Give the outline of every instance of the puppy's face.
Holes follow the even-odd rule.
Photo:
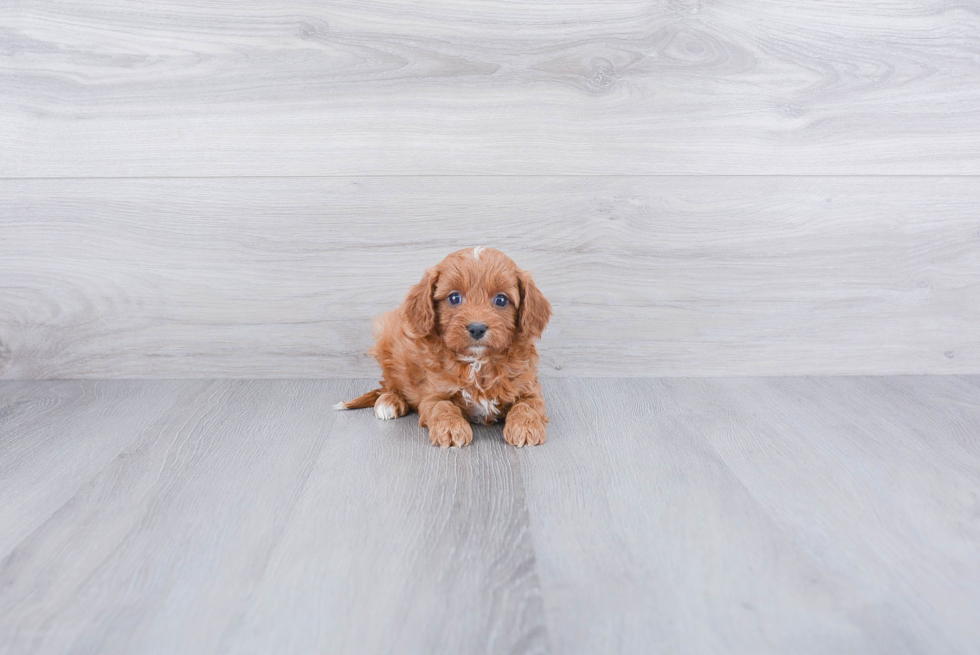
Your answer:
[[[519,269],[511,259],[499,251],[485,248],[470,248],[452,253],[437,266],[428,270],[420,283],[414,287],[406,300],[406,312],[414,332],[419,336],[436,332],[451,351],[463,356],[481,356],[488,353],[504,353],[516,340],[539,338],[550,317],[550,305],[534,284],[529,274]]]
[[[486,352],[504,352],[510,347],[517,329],[517,314],[521,303],[518,282],[519,270],[511,260],[497,251],[472,249],[451,255],[438,266],[438,279],[433,295],[436,317],[436,329],[447,346],[454,352],[481,356]]]

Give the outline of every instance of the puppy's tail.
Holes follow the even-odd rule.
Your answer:
[[[342,410],[357,409],[373,407],[378,398],[380,397],[384,390],[380,388],[364,394],[350,401],[337,403],[334,407],[335,410]]]

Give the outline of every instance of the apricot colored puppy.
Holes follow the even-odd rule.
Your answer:
[[[518,447],[545,443],[547,417],[537,373],[538,355],[534,344],[549,322],[552,308],[526,271],[520,270],[511,259],[498,250],[479,247],[452,252],[440,264],[427,270],[421,281],[413,287],[400,307],[375,319],[376,345],[369,351],[380,363],[383,375],[380,388],[345,403],[335,405],[336,410],[373,407],[376,417],[385,420],[401,417],[414,410],[420,414],[420,426],[428,427],[432,445],[463,447],[472,441],[470,422],[491,424],[505,417],[503,436],[507,442]]]

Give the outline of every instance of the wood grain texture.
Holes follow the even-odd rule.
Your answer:
[[[980,13],[972,1],[808,0],[793,3],[683,0],[460,2],[389,0],[210,2],[7,0],[0,25],[0,177],[457,174],[980,174]]]
[[[520,453],[552,648],[561,653],[619,652],[752,653],[975,653],[980,637],[975,608],[980,606],[980,505],[980,399],[975,386],[956,378],[759,378],[753,379],[553,380],[546,387],[552,421],[550,445]]]
[[[11,655],[62,653],[358,653],[786,653],[975,654],[980,635],[975,609],[980,605],[980,377],[914,377],[547,380],[549,443],[520,451],[503,445],[499,427],[478,429],[473,446],[453,451],[431,447],[414,417],[380,423],[369,411],[335,413],[330,404],[368,387],[371,381],[0,381],[0,654]]]
[[[143,408],[160,391],[182,390],[181,400],[153,425],[117,425],[104,431],[127,447],[91,474],[83,487],[71,486],[50,462],[38,459],[20,466],[34,476],[7,477],[8,468],[20,460],[9,437],[53,436],[36,447],[53,457],[51,442],[68,419],[88,431],[99,427],[90,415],[96,401],[49,403],[46,424],[10,412],[0,421],[0,491],[18,510],[0,515],[0,534],[13,529],[20,537],[0,562],[0,654],[65,652],[134,653],[541,653],[548,649],[516,455],[483,430],[472,448],[451,452],[431,448],[414,420],[382,425],[369,412],[338,414],[329,405],[355,391],[351,383],[299,381],[151,382],[36,383],[28,388],[0,384],[0,400],[7,402],[8,388],[30,403],[96,389],[114,391],[113,399],[131,412]],[[68,492],[61,508],[27,532],[23,499],[49,486]],[[76,436],[80,451],[108,437]],[[84,463],[88,455],[75,451],[66,463]]]
[[[378,375],[375,362],[364,353],[371,344],[370,317],[396,306],[423,270],[454,249],[479,244],[499,247],[532,272],[556,310],[542,344],[542,373],[547,376],[980,373],[980,178],[782,177],[399,177],[334,179],[0,180],[0,376],[8,378],[155,377],[333,377]]]
[[[155,429],[158,421],[175,404],[201,391],[198,383],[161,382],[150,385],[123,385],[112,382],[84,383],[66,381],[59,383],[30,383],[5,385],[0,396],[0,440],[3,453],[0,469],[0,548],[0,558],[7,557],[15,545],[33,532],[90,482],[92,478],[124,452],[141,433]],[[56,479],[58,484],[45,484]]]

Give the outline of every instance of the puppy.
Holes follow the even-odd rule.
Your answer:
[[[550,321],[551,307],[527,271],[520,270],[511,259],[498,250],[479,247],[453,252],[435,267],[427,269],[421,281],[413,287],[400,307],[375,319],[376,345],[368,352],[378,360],[382,369],[381,387],[350,401],[335,405],[336,410],[374,407],[375,416],[386,421],[417,410],[421,426],[428,428],[432,445],[459,447],[470,444],[473,435],[470,422],[489,425],[505,417],[504,440],[517,447],[545,443],[547,418],[537,371],[539,358],[534,344]]]

